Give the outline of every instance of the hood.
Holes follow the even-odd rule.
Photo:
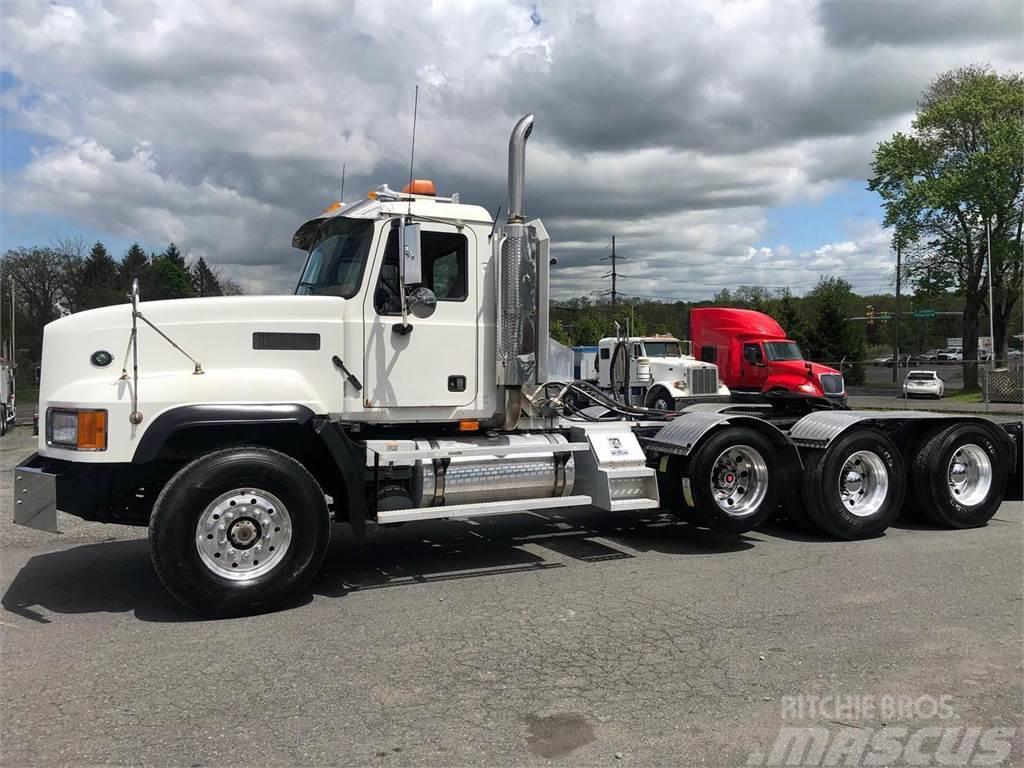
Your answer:
[[[334,319],[340,318],[345,300],[339,297],[281,295],[277,296],[244,296],[214,297],[140,302],[139,309],[144,316],[163,330],[161,323],[176,325],[189,325],[225,322],[254,322],[269,321],[277,317],[291,321],[313,321],[330,317]],[[48,324],[46,329],[49,334],[80,333],[131,328],[131,304],[125,303],[67,315]]]
[[[767,364],[772,370],[785,372],[795,375],[807,375],[807,366],[811,365],[811,376],[815,378],[822,374],[839,374],[839,371],[828,366],[804,360],[788,360],[784,361],[772,361]]]
[[[160,333],[141,319],[137,322],[139,377],[191,375],[193,364],[159,334],[163,333],[211,374],[258,369],[292,370],[312,364],[331,369],[330,355],[343,353],[341,331],[346,301],[339,297],[303,296],[271,296],[221,297],[144,302],[139,303],[140,312]],[[66,386],[84,381],[113,382],[132,364],[127,352],[132,326],[132,306],[127,303],[78,313],[58,319],[45,327],[42,364],[41,399],[60,398]],[[264,347],[264,339],[282,335],[303,335],[301,340],[315,347]],[[91,363],[93,352],[108,352],[112,362],[101,367]]]

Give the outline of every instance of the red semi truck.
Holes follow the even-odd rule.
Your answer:
[[[796,342],[787,338],[785,331],[772,317],[758,311],[730,308],[694,308],[690,316],[690,337],[700,360],[717,364],[723,381],[737,399],[791,397],[829,402],[837,407],[845,406],[847,395],[842,374],[833,368],[805,360]]]

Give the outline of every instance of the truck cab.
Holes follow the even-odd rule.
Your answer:
[[[691,343],[667,334],[626,338],[606,337],[599,340],[597,359],[598,386],[619,396],[628,390],[628,402],[662,410],[671,410],[690,402],[729,396],[729,389],[721,382],[716,364],[696,360],[691,353]]]
[[[797,343],[787,338],[785,332],[774,319],[763,313],[750,310],[727,308],[694,308],[690,316],[690,329],[700,360],[717,364],[724,380],[735,398],[761,398],[770,393],[775,396],[784,393],[794,397],[817,398],[840,405],[845,404],[847,396],[842,374],[835,369],[805,360]]]

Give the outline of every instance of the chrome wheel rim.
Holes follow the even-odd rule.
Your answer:
[[[763,456],[755,449],[746,445],[737,445],[729,448],[721,453],[712,465],[711,474],[711,486],[713,498],[720,509],[731,517],[740,518],[748,516],[756,512],[766,496],[769,481],[767,466]]]
[[[848,457],[840,473],[838,485],[841,500],[845,509],[856,517],[868,517],[878,512],[882,507],[888,494],[889,474],[884,462],[877,454],[869,451],[857,451]]]
[[[292,536],[292,527],[289,513],[284,504],[274,495],[264,490],[241,488],[220,495],[207,506],[199,518],[196,530],[196,547],[201,560],[206,567],[218,576],[236,581],[247,581],[255,579],[272,570],[281,562],[288,550]]]
[[[992,483],[992,466],[988,454],[977,444],[965,444],[957,449],[950,459],[947,469],[947,481],[951,496],[958,502],[966,506],[974,506],[984,501],[988,496]]]
[[[664,397],[660,397],[655,400],[654,407],[657,410],[673,410],[674,404],[670,404]]]

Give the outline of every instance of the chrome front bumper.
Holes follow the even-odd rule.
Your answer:
[[[13,517],[14,523],[39,530],[55,533],[60,533],[57,526],[57,491],[56,486],[57,476],[32,465],[38,459],[38,454],[33,454],[14,470],[14,492]]]

